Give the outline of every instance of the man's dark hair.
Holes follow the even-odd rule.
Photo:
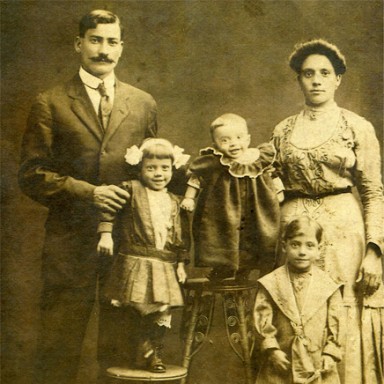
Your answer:
[[[83,38],[87,30],[96,28],[98,24],[112,24],[116,23],[119,25],[121,33],[121,39],[123,39],[124,29],[120,21],[119,17],[111,12],[106,10],[93,10],[87,14],[82,17],[79,24],[79,36]]]

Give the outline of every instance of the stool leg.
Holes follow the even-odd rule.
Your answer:
[[[184,348],[182,366],[188,370],[189,370],[193,340],[194,340],[194,333],[198,318],[199,308],[200,299],[202,292],[197,292],[196,290],[193,300],[190,321],[187,331]],[[186,384],[188,375],[186,378],[181,379],[180,384]]]
[[[246,379],[246,384],[253,384],[254,382],[252,375],[251,362],[249,343],[248,337],[246,317],[246,309],[243,294],[240,292],[235,294],[236,305],[237,309],[239,318],[239,330],[241,338],[240,342],[241,344],[243,355],[243,362],[245,371]]]

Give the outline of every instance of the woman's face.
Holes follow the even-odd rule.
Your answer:
[[[307,105],[312,106],[324,106],[333,102],[335,93],[341,81],[341,75],[336,75],[332,64],[326,56],[318,54],[312,54],[305,59],[302,65],[301,72],[298,78]]]

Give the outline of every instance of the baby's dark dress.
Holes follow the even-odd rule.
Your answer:
[[[200,156],[191,163],[190,170],[193,175],[189,184],[200,189],[193,222],[193,232],[195,251],[195,265],[201,267],[213,267],[226,266],[236,270],[240,268],[258,268],[263,267],[264,270],[272,269],[274,262],[274,254],[279,228],[279,204],[271,176],[267,171],[273,164],[275,157],[275,150],[272,144],[263,144],[256,148],[248,149],[240,162],[230,161],[212,148],[208,148],[201,151]],[[197,187],[193,182],[194,178],[198,180]]]

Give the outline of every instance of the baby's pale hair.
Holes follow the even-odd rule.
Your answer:
[[[246,120],[240,116],[236,114],[232,113],[227,113],[220,116],[213,121],[210,126],[210,133],[213,140],[214,131],[218,128],[224,126],[237,126],[244,127],[247,132],[248,132],[248,128]]]

